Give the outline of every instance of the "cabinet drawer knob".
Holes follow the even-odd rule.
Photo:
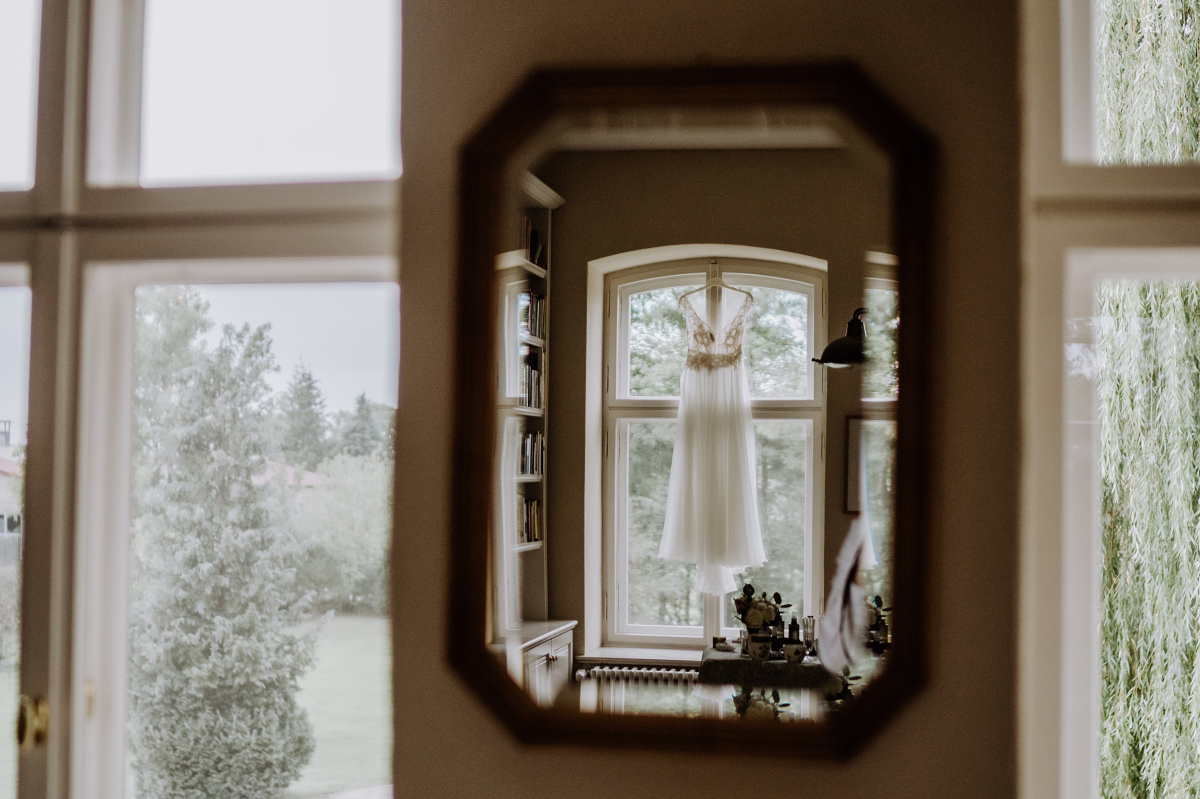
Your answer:
[[[552,653],[547,655],[548,662],[556,662],[560,657],[556,654]]]

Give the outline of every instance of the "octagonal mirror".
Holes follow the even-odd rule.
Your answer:
[[[909,698],[922,682],[926,620],[924,607],[929,264],[932,146],[911,120],[854,66],[833,64],[765,67],[541,72],[530,77],[463,148],[461,167],[456,481],[447,661],[520,738],[531,741],[660,746],[701,745],[832,756],[849,754]]]

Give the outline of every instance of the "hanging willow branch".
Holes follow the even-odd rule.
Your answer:
[[[1099,292],[1100,318],[1096,327],[1102,494],[1102,693],[1101,781],[1103,797],[1200,797],[1200,665],[1196,658],[1200,632],[1200,285],[1193,283],[1140,283],[1121,281],[1104,284]]]
[[[1200,0],[1095,0],[1097,143],[1102,163],[1173,163],[1200,158]]]

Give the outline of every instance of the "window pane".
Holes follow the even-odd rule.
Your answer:
[[[1200,711],[1195,700],[1196,621],[1199,616],[1200,524],[1200,448],[1196,433],[1200,409],[1200,383],[1195,366],[1200,355],[1200,284],[1193,282],[1104,281],[1098,288],[1098,318],[1091,320],[1095,346],[1076,346],[1068,350],[1073,378],[1094,381],[1097,422],[1096,492],[1100,579],[1100,780],[1104,796],[1185,796],[1196,783],[1198,761],[1195,742],[1200,734]]]
[[[1200,23],[1197,5],[1189,0],[1171,0],[1150,3],[1139,0],[1094,0],[1095,28],[1095,122],[1098,160],[1102,163],[1178,163],[1200,159]]]
[[[19,634],[21,558],[23,535],[23,476],[28,388],[30,293],[26,287],[0,286],[0,718],[15,719],[19,692]],[[0,746],[0,799],[14,797],[16,788],[16,745],[10,734]],[[7,267],[0,265],[0,277]]]
[[[758,397],[809,397],[808,372],[810,360],[808,345],[808,297],[801,293],[768,288],[746,286],[756,300],[747,320],[744,339],[744,348],[748,365],[751,396]]]
[[[867,311],[865,322],[866,328],[865,354],[867,360],[863,376],[863,398],[894,399],[898,398],[898,341],[899,315],[898,292],[884,289],[868,289],[864,292]]]
[[[890,606],[892,600],[891,579],[893,554],[892,534],[895,506],[896,424],[889,420],[864,420],[862,427],[862,450],[866,467],[866,510],[878,565],[867,573],[863,581],[867,597],[880,596],[884,606]]]
[[[792,604],[792,608],[784,613],[788,621],[791,611],[802,617],[804,581],[804,555],[807,521],[806,495],[809,452],[809,422],[797,420],[754,420],[760,517],[768,561],[762,567],[747,569],[741,580],[753,584],[758,593],[781,593],[784,603]],[[731,596],[727,601],[725,625],[735,626]]]
[[[390,653],[386,582],[399,298],[394,283],[272,286],[143,286],[136,293],[136,313],[129,679],[130,796],[225,795],[231,783],[248,796],[323,796],[365,788],[389,796],[391,774]]]
[[[687,286],[659,289],[637,293],[630,296],[629,358],[629,396],[678,396],[681,375],[686,357],[686,321],[678,303],[680,297],[697,286]],[[698,311],[703,313],[702,294],[696,294],[690,299]]]
[[[37,0],[0,0],[0,190],[23,190],[32,187],[34,176],[34,143],[40,4]]]
[[[658,422],[630,422],[628,426],[628,506],[627,510],[628,584],[627,620],[631,624],[698,626],[702,624],[703,601],[695,588],[695,565],[659,558],[658,553],[665,520],[665,509],[675,435],[675,421]]]
[[[394,177],[399,173],[398,94],[399,3],[395,0],[146,0],[141,180],[146,186]]]

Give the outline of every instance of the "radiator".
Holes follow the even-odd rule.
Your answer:
[[[595,666],[597,667],[578,669],[575,674],[576,680],[580,682],[590,679],[600,681],[619,681],[678,684],[694,684],[698,676],[698,669],[673,669],[642,667],[612,666]]]

